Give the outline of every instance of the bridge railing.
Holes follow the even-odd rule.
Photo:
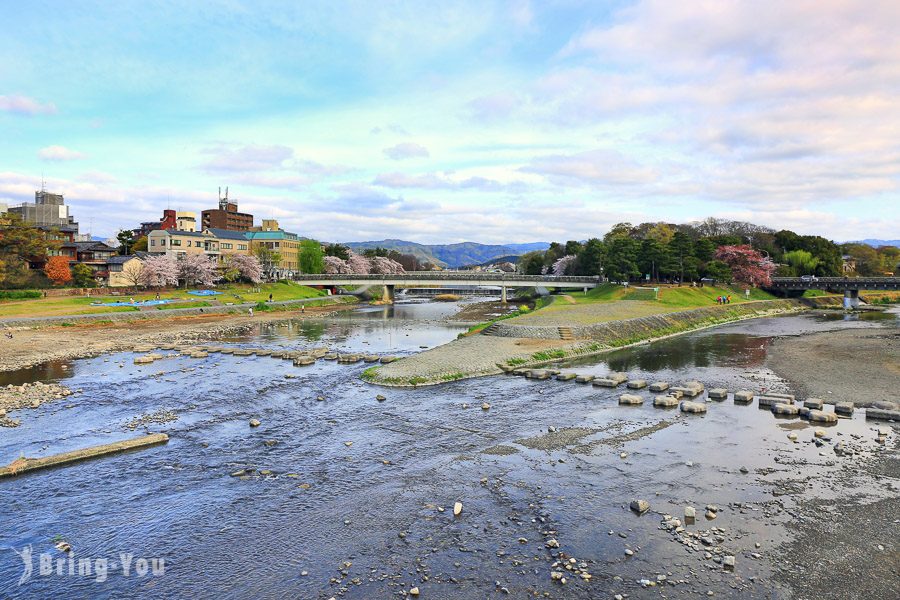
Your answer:
[[[410,281],[421,280],[453,280],[476,281],[495,281],[501,283],[505,281],[545,283],[557,282],[562,283],[578,283],[595,284],[599,282],[599,276],[544,276],[490,273],[480,273],[452,271],[438,271],[436,272],[408,272],[396,274],[326,274],[314,275],[300,274],[293,278],[298,281],[310,280],[325,281],[349,280],[360,281],[380,281],[392,279],[398,279]]]
[[[806,278],[802,277],[776,277],[772,279],[772,286],[784,285],[811,284],[827,285],[825,284],[846,285],[871,285],[894,284],[900,283],[900,278],[894,277],[813,277]]]

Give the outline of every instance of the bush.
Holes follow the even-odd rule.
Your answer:
[[[40,291],[32,290],[0,290],[0,300],[6,300],[29,299],[39,298],[43,295]]]

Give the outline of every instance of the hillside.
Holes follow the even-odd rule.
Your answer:
[[[891,246],[900,247],[900,240],[892,240],[870,239],[866,239],[850,243],[856,243],[865,244],[877,248],[883,246]]]
[[[352,242],[341,242],[345,245],[357,252],[378,247],[413,255],[422,260],[431,262],[442,267],[453,268],[486,263],[500,257],[517,256],[536,249],[542,250],[548,248],[550,243],[538,242],[522,244],[490,245],[471,242],[466,242],[451,244],[429,245],[394,239],[376,241]]]

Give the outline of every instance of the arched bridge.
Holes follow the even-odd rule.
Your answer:
[[[502,299],[506,301],[507,287],[545,287],[586,289],[595,287],[602,282],[598,276],[552,276],[546,275],[532,276],[509,273],[493,273],[458,271],[427,271],[425,272],[408,272],[396,274],[372,274],[366,275],[346,274],[296,275],[294,280],[305,285],[339,286],[344,285],[385,285],[388,297],[392,298],[394,287],[449,286],[500,286]]]
[[[900,277],[821,277],[807,276],[805,277],[777,277],[772,279],[771,289],[782,290],[802,290],[811,289],[844,291],[844,308],[856,308],[859,304],[859,290],[900,290]]]

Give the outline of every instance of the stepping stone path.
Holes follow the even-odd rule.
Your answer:
[[[723,399],[721,400],[727,399],[728,391],[726,388],[714,388],[709,390],[707,395],[711,399]]]
[[[652,392],[660,392],[665,391],[670,388],[670,384],[667,382],[655,382],[649,385],[649,390]]]
[[[595,376],[593,375],[579,375],[575,378],[575,382],[585,384],[590,383],[594,380]]]
[[[674,391],[680,391],[685,397],[692,398],[698,396],[704,392],[704,386],[702,383],[695,381],[689,381],[679,386],[671,388]]]
[[[777,404],[786,404],[784,398],[766,395],[758,396],[758,405],[761,407],[771,407]]]
[[[560,381],[570,381],[576,379],[577,375],[574,373],[561,373],[557,375],[556,374],[556,379]]]
[[[550,378],[550,374],[547,370],[539,369],[531,369],[526,374],[526,378],[530,379],[545,380]]]
[[[811,409],[808,415],[808,417],[811,422],[824,423],[828,423],[830,424],[837,423],[838,419],[837,414],[825,412],[821,410],[813,410]]]
[[[799,413],[799,408],[793,405],[787,404],[783,404],[779,403],[775,404],[771,407],[773,414],[785,416],[797,416]]]
[[[824,401],[820,399],[816,398],[809,398],[804,401],[804,407],[813,410],[821,411],[824,405]]]
[[[659,395],[654,398],[653,404],[655,407],[666,408],[673,408],[679,406],[679,399],[673,396],[665,395]]]
[[[605,378],[601,378],[599,379],[594,379],[592,384],[594,387],[598,387],[615,388],[621,383],[611,379]]]
[[[682,412],[696,414],[702,414],[707,412],[707,407],[705,403],[686,400],[681,402],[680,409]]]
[[[853,403],[849,402],[839,402],[835,404],[835,413],[844,416],[852,416],[854,411],[854,407]]]
[[[646,380],[640,379],[632,380],[627,382],[626,386],[630,389],[641,389],[646,388],[648,384]]]
[[[747,390],[740,390],[735,392],[734,397],[734,402],[739,403],[752,403],[754,396],[754,392]]]

